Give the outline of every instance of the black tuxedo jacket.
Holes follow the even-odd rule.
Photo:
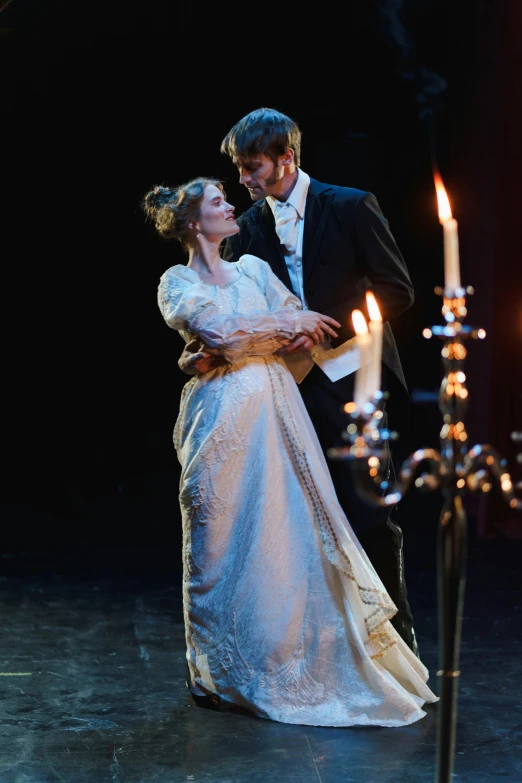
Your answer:
[[[357,189],[324,184],[311,178],[306,203],[303,245],[303,283],[308,306],[312,310],[329,315],[341,323],[337,339],[331,341],[335,347],[354,336],[351,314],[354,309],[359,309],[368,317],[365,292],[370,289],[374,292],[384,320],[382,360],[384,364],[399,381],[405,392],[406,384],[397,348],[389,321],[412,305],[414,293],[407,267],[374,195]],[[293,291],[279,240],[275,231],[275,220],[269,206],[264,199],[256,203],[238,218],[241,232],[227,239],[224,255],[227,260],[235,261],[245,253],[256,255],[269,263],[273,271],[289,289]]]

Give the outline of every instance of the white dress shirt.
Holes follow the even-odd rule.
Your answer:
[[[306,308],[306,304],[303,287],[302,256],[305,212],[307,195],[310,181],[310,177],[300,169],[298,169],[298,178],[290,195],[286,202],[281,202],[271,196],[267,196],[267,202],[273,212],[276,223],[276,234],[279,214],[287,210],[292,213],[292,221],[294,225],[295,236],[292,237],[292,244],[289,249],[283,244],[282,250],[294,292],[298,295],[303,304],[303,308]]]

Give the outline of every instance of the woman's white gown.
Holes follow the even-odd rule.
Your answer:
[[[397,610],[355,536],[337,500],[325,458],[295,382],[282,359],[272,354],[281,344],[280,339],[294,337],[301,304],[260,258],[246,254],[236,264],[238,279],[222,287],[205,284],[192,269],[177,264],[161,276],[157,300],[166,323],[189,340],[194,334],[229,360],[230,364],[189,380],[183,390],[173,440],[181,466],[180,495],[183,529],[183,595],[188,663],[194,692],[201,694],[217,693],[223,701],[245,707],[260,717],[288,723],[324,726],[403,726],[424,717],[423,704],[438,700],[427,684],[428,670],[403,642],[388,620]]]

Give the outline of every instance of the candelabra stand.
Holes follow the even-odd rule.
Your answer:
[[[383,409],[387,394],[380,392],[360,410],[351,402],[344,407],[351,420],[343,436],[348,445],[327,452],[332,459],[349,460],[355,473],[357,490],[364,499],[377,506],[392,506],[398,503],[413,483],[417,488],[427,491],[440,490],[444,498],[439,521],[437,578],[438,602],[440,689],[436,783],[450,783],[452,775],[456,729],[456,702],[465,579],[467,536],[467,520],[462,496],[467,492],[490,492],[495,482],[511,508],[522,510],[522,500],[517,499],[515,490],[522,489],[522,481],[515,488],[505,468],[507,463],[491,445],[476,445],[468,450],[468,438],[464,421],[468,400],[464,363],[467,353],[465,340],[485,338],[484,330],[465,325],[463,321],[467,314],[466,295],[473,295],[473,288],[453,289],[436,288],[435,293],[443,297],[442,313],[446,323],[423,330],[425,338],[436,336],[444,341],[442,352],[444,374],[439,393],[439,406],[443,421],[440,437],[440,451],[424,447],[410,455],[402,464],[395,486],[390,488],[385,478],[389,456],[388,441],[398,436],[383,427]],[[513,440],[522,441],[522,433],[512,433]]]

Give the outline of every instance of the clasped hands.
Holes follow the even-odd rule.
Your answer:
[[[338,336],[332,327],[340,328],[340,323],[328,316],[308,310],[299,311],[300,333],[290,340],[282,340],[282,346],[274,353],[279,356],[299,351],[311,351],[314,345],[323,342],[328,334],[333,337]],[[200,338],[195,337],[185,345],[184,349],[178,361],[178,365],[183,372],[189,375],[204,374],[229,363],[223,356],[213,353]]]

